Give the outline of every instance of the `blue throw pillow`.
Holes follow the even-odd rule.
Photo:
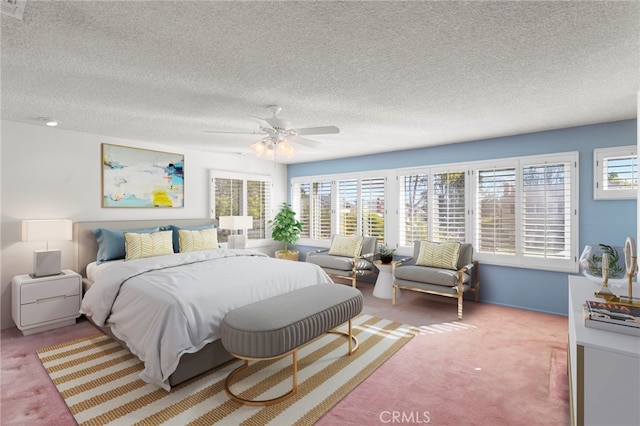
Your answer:
[[[201,230],[205,229],[216,228],[216,224],[203,224],[205,225],[185,226],[181,226],[169,225],[168,227],[164,227],[164,229],[171,229],[173,232],[172,236],[173,240],[173,249],[175,253],[180,253],[179,236],[179,230]]]
[[[124,232],[145,233],[159,232],[160,228],[158,227],[154,227],[152,228],[147,228],[124,230],[113,230],[102,228],[97,228],[92,231],[98,243],[98,250],[96,262],[100,264],[107,261],[112,260],[124,259],[126,255]]]

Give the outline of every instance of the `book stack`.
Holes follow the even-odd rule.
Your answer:
[[[584,306],[585,322],[586,327],[594,328],[621,333],[637,336],[640,336],[640,307],[614,303],[587,300]]]

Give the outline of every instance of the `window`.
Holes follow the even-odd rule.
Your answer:
[[[253,227],[247,231],[247,239],[264,239],[268,237],[267,232],[268,222],[271,217],[271,181],[270,177],[239,174],[230,172],[218,171],[211,171],[211,213],[212,217],[218,221],[220,216],[253,216]],[[230,232],[226,230],[219,230],[218,240],[225,243]]]
[[[302,177],[293,179],[292,202],[306,224],[305,244],[326,245],[332,233],[376,236],[379,241],[398,248],[398,254],[411,254],[415,240],[470,242],[474,245],[474,257],[483,263],[571,272],[577,272],[578,246],[578,152],[552,154],[436,166],[335,176]],[[321,207],[315,207],[318,199],[322,200]]]
[[[475,175],[477,180],[476,185],[475,224],[476,232],[475,245],[476,250],[485,253],[515,254],[516,238],[516,167],[494,167],[476,169]]]
[[[360,211],[361,223],[361,235],[377,237],[379,243],[385,243],[385,177],[374,177],[372,178],[365,178],[361,179],[361,207]]]
[[[577,197],[578,191],[577,152],[550,156],[535,156],[507,159],[492,163],[479,162],[473,165],[474,182],[473,187],[474,204],[473,221],[473,241],[477,259],[483,262],[496,264],[573,272],[577,271],[578,243]]]
[[[364,176],[343,175],[339,176],[325,176],[321,178],[301,178],[292,180],[292,205],[298,214],[303,226],[301,237],[302,243],[314,244],[320,241],[329,241],[333,234],[376,236],[381,244],[385,238],[385,218],[386,214],[385,197],[386,176]]]
[[[430,239],[437,242],[442,242],[457,241],[464,242],[466,238],[466,204],[465,171],[451,171],[437,172],[433,174],[432,222],[432,231]]]
[[[637,149],[635,145],[626,146],[594,150],[594,199],[632,199],[637,198],[638,178],[638,172]]]
[[[402,174],[398,176],[399,186],[400,203],[398,223],[399,223],[399,240],[398,242],[400,246],[411,247],[414,241],[428,239],[428,222],[429,216],[428,211],[428,190],[429,186],[427,173],[417,173],[413,174]]]
[[[321,181],[310,183],[302,183],[294,187],[293,209],[299,213],[299,220],[303,223],[303,228],[300,237],[317,240],[327,239],[331,239],[331,230],[332,218],[331,193],[332,181]]]

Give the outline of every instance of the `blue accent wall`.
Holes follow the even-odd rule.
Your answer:
[[[627,236],[636,236],[636,200],[593,200],[593,149],[637,144],[637,120],[620,121],[505,137],[364,156],[288,165],[288,180],[295,177],[377,170],[502,158],[573,151],[579,151],[579,246],[602,243],[623,246]],[[568,315],[567,274],[555,272],[480,264],[480,301],[555,314]]]

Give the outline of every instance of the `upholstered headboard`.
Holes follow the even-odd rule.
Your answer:
[[[204,219],[173,219],[151,220],[117,221],[108,221],[76,222],[74,225],[74,238],[76,242],[76,259],[75,270],[84,277],[86,277],[86,266],[97,259],[98,246],[92,230],[98,228],[104,228],[116,230],[145,228],[150,227],[171,225],[182,226],[192,226],[213,223],[212,219],[206,218]]]

